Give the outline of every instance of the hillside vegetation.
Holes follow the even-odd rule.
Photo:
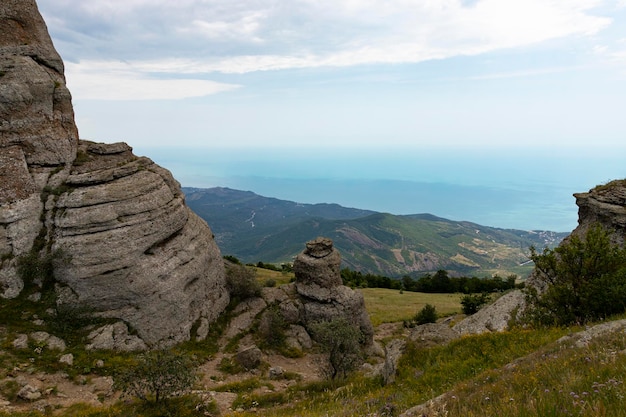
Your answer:
[[[453,221],[427,214],[401,216],[347,208],[332,204],[302,204],[259,196],[253,193],[222,188],[202,189],[186,188],[187,202],[192,209],[210,224],[223,253],[236,256],[245,263],[255,263],[260,260],[273,263],[290,262],[300,250],[302,243],[318,236],[330,237],[342,255],[343,265],[355,270],[396,277],[408,274],[415,276],[443,269],[463,275],[489,276],[495,274],[507,276],[513,273],[525,278],[532,269],[532,264],[529,260],[529,247],[552,247],[568,234],[542,231],[507,230],[483,226],[468,222]]]

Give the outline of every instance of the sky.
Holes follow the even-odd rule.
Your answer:
[[[285,199],[306,198],[313,202],[337,202],[401,214],[445,208],[445,204],[427,206],[424,195],[411,197],[421,203],[400,207],[392,196],[374,198],[379,188],[370,189],[370,199],[350,199],[356,180],[489,188],[502,194],[544,192],[553,200],[535,214],[530,199],[495,226],[545,227],[568,231],[576,224],[576,208],[571,194],[626,175],[622,162],[626,157],[626,0],[176,0],[37,0],[56,47],[63,59],[81,138],[104,142],[128,141],[138,154],[148,155],[172,171],[184,186],[238,186]],[[287,182],[317,180],[334,192],[289,193]],[[555,204],[550,221],[541,221]],[[463,217],[463,212],[448,212],[453,217]]]

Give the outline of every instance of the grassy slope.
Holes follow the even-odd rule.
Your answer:
[[[626,416],[624,405],[626,368],[625,339],[622,332],[599,339],[587,347],[575,347],[568,343],[563,344],[555,341],[575,329],[521,330],[461,338],[446,346],[423,349],[411,343],[400,363],[398,376],[394,384],[382,386],[379,380],[355,377],[339,388],[330,385],[309,387],[302,396],[294,392],[282,405],[238,415],[263,415],[269,417],[306,416],[396,416],[416,405],[426,403],[443,394],[440,401],[431,403],[427,416],[488,416],[511,417],[542,416]],[[255,398],[258,403],[263,404],[263,398]]]
[[[575,347],[554,341],[581,328],[551,328],[547,329],[521,330],[460,338],[446,346],[425,348],[410,343],[400,363],[396,383],[383,387],[379,379],[356,376],[339,384],[319,383],[304,386],[296,384],[285,393],[240,394],[238,404],[246,408],[257,402],[256,411],[232,413],[237,416],[256,415],[281,417],[292,416],[395,416],[411,407],[446,393],[441,403],[433,403],[431,415],[464,416],[626,416],[623,404],[626,397],[626,339],[622,332],[597,340],[587,347]],[[412,316],[424,302],[434,304],[440,313],[459,304],[453,297],[374,289],[363,290],[368,309],[373,312],[374,320],[386,321],[396,314]],[[32,330],[20,326],[31,321],[10,320],[9,307],[23,313],[41,306],[35,303],[3,300],[0,304],[4,316],[3,349],[16,353],[9,347],[15,333]],[[134,406],[121,403],[107,410],[76,406],[72,408],[72,415],[85,417],[125,415],[140,416],[161,415],[139,411]],[[96,356],[102,355],[108,365],[123,364],[133,360],[127,355],[117,356],[111,352],[99,352],[84,359],[82,351],[70,348],[77,356],[77,375]],[[270,278],[289,281],[289,274],[259,269],[259,280]],[[5,374],[20,362],[25,362],[28,358],[3,356]],[[184,403],[176,404],[181,407],[172,416],[197,415]],[[36,363],[46,358],[42,357],[33,365],[48,369],[46,365]],[[57,367],[56,359],[49,358],[53,369]],[[20,414],[34,416],[38,413]],[[199,354],[191,348],[190,353]]]

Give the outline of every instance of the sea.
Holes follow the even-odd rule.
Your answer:
[[[472,222],[486,226],[509,229],[569,232],[577,226],[578,210],[574,194],[586,192],[597,185],[626,177],[625,152],[596,152],[592,150],[568,149],[426,149],[290,148],[286,149],[269,147],[243,148],[208,147],[204,148],[145,148],[135,148],[135,154],[147,156],[171,171],[182,186],[202,188],[225,187],[252,192],[265,196],[302,203],[335,203],[344,206],[402,215],[428,213],[451,220]]]

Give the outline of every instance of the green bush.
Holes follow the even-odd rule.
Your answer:
[[[328,354],[327,363],[321,368],[323,375],[330,379],[335,379],[339,377],[345,378],[347,374],[356,368],[360,363],[362,356],[360,345],[360,341],[362,337],[360,330],[353,326],[344,318],[338,318],[333,320],[314,323],[311,327],[314,340],[318,342],[322,350]]]
[[[186,356],[180,355],[167,350],[157,350],[140,355],[137,365],[121,372],[115,377],[115,388],[120,390],[127,396],[135,397],[145,401],[153,401],[158,403],[169,398],[186,394],[192,387],[197,378],[193,368],[192,364]]]
[[[564,325],[576,323],[582,324],[626,311],[626,250],[611,243],[611,234],[599,225],[593,225],[583,237],[572,235],[558,247],[553,250],[546,248],[541,254],[531,247],[531,258],[535,264],[534,276],[547,288],[541,294],[531,287],[527,289],[527,301],[529,305],[525,318],[533,323]]]
[[[253,268],[241,265],[229,265],[227,269],[226,280],[227,288],[232,298],[239,301],[244,300],[248,298],[255,297],[260,295],[261,287],[256,278],[256,274]]]
[[[438,317],[437,314],[436,309],[432,304],[427,304],[414,316],[414,322],[419,325],[430,323],[435,323]]]
[[[279,310],[278,306],[273,305],[264,312],[260,320],[257,332],[257,335],[259,339],[259,346],[262,348],[280,350],[285,347],[286,335],[285,331],[288,325]]]
[[[490,298],[489,294],[485,293],[479,294],[469,294],[462,297],[461,300],[462,310],[464,314],[469,315],[475,314],[480,308],[489,302]]]

